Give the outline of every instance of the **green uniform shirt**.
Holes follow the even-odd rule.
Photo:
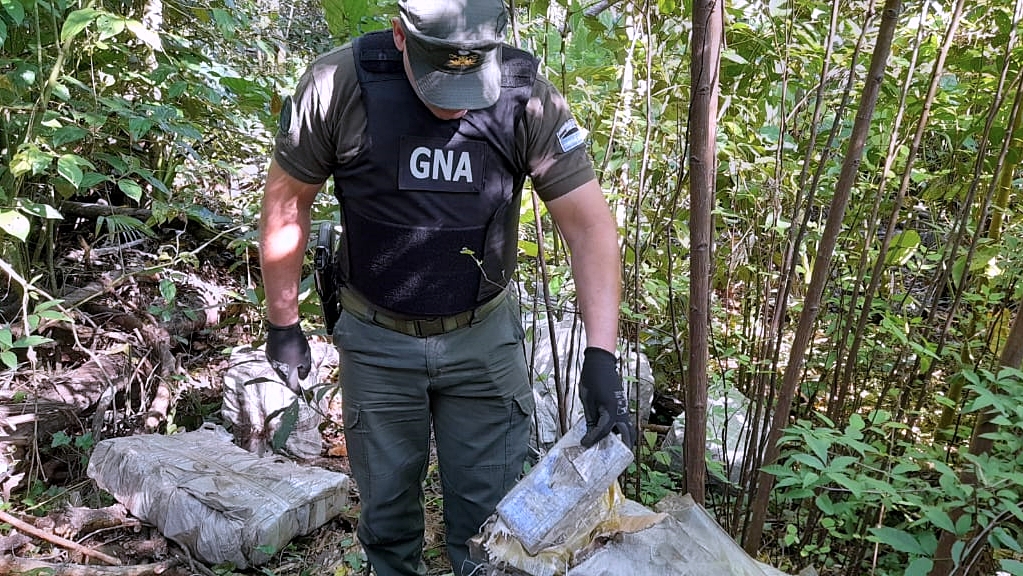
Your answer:
[[[367,123],[351,45],[347,44],[317,58],[303,75],[290,102],[282,113],[281,126],[276,138],[275,161],[292,177],[310,184],[322,183],[333,174],[335,166],[341,165],[357,156],[363,143]],[[535,191],[545,202],[558,197],[595,178],[593,165],[585,146],[584,132],[577,126],[565,99],[546,78],[538,75],[527,107],[525,120],[516,129],[517,153],[522,155]]]

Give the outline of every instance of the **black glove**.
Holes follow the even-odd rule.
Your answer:
[[[579,393],[583,406],[587,427],[587,431],[580,443],[585,449],[590,447],[609,434],[612,430],[619,434],[623,442],[631,449],[634,443],[632,422],[629,417],[627,398],[617,369],[615,356],[606,350],[594,347],[587,347],[584,352],[584,359],[579,382]]]
[[[300,327],[300,322],[281,327],[268,322],[269,332],[265,352],[267,359],[274,370],[283,381],[287,387],[301,397],[304,397],[304,392],[300,385],[300,380],[305,379],[309,374],[312,364],[310,347],[307,340]]]

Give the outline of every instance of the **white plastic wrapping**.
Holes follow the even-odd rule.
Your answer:
[[[273,552],[281,550],[292,538],[309,533],[343,511],[348,505],[349,479],[346,475],[313,467],[304,467],[280,457],[260,457],[233,444],[231,435],[222,428],[216,427],[168,436],[153,434],[110,439],[97,443],[87,469],[87,475],[138,518],[156,526],[164,536],[188,548],[198,559],[210,564],[230,562],[240,569],[265,563]]]
[[[786,576],[783,572],[754,560],[723,530],[711,516],[687,494],[678,498],[679,505],[667,511],[664,519],[643,530],[630,533],[625,531],[617,538],[610,539],[585,560],[568,571],[566,576],[616,576],[624,574],[640,574],[644,576]],[[627,501],[621,512],[621,519],[650,516],[650,510],[633,501]]]
[[[536,408],[535,418],[538,428],[534,431],[533,446],[541,453],[546,452],[559,438],[559,409],[554,374],[554,348],[546,318],[541,318],[535,322],[536,334],[529,339],[536,344],[526,343],[527,357],[532,356],[533,375],[533,392]],[[583,361],[583,353],[587,345],[583,324],[577,318],[569,317],[554,324],[554,340],[557,346],[559,373],[566,390],[568,421],[574,422],[583,416],[583,409],[578,396],[577,384]],[[647,355],[629,350],[626,342],[620,339],[617,354],[622,360],[621,371],[630,405],[638,411],[641,423],[645,423],[649,418],[654,392],[654,379]],[[635,379],[638,361],[639,396],[635,397]],[[527,330],[534,327],[530,318],[525,318]]]
[[[260,454],[271,451],[273,437],[281,426],[280,412],[294,402],[297,397],[280,380],[266,359],[264,349],[244,347],[232,351],[229,367],[224,375],[222,416],[229,424],[237,443],[248,450]],[[315,411],[305,401],[299,400],[297,421],[281,452],[298,459],[310,459],[320,456],[322,449],[322,437],[318,428],[323,420],[321,413],[325,411],[329,397],[316,390],[313,395],[320,401]],[[338,350],[328,343],[314,341],[310,343],[313,366],[308,378],[301,382],[302,388],[309,389],[325,385],[330,386],[336,383],[333,373],[338,364]]]
[[[633,455],[616,434],[610,434],[588,449],[581,448],[580,442],[586,430],[585,421],[579,421],[530,471],[496,506],[497,513],[528,553],[535,554],[541,549],[564,544],[578,532],[587,533],[592,529],[591,522],[601,520],[599,511],[607,509],[606,502],[609,488],[616,484],[617,478],[633,460]]]

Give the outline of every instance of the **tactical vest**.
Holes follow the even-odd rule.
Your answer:
[[[515,128],[522,120],[535,78],[537,61],[526,52],[503,46],[502,93],[496,104],[484,110],[472,110],[459,120],[442,120],[435,117],[413,91],[390,31],[368,34],[355,40],[352,47],[368,124],[360,154],[335,170],[335,194],[342,209],[341,279],[379,307],[410,317],[446,316],[469,310],[490,299],[507,285],[515,269],[520,196],[527,170],[522,155],[515,150]]]

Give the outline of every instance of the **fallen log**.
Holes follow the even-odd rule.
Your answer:
[[[64,507],[51,513],[47,516],[33,522],[37,528],[47,530],[62,537],[70,539],[83,534],[88,534],[100,530],[106,530],[114,528],[138,528],[141,524],[139,520],[129,517],[127,508],[120,504],[116,504],[98,509],[84,507]]]
[[[181,573],[173,569],[181,563],[176,559],[170,559],[157,563],[111,567],[105,566],[47,562],[26,558],[20,558],[9,555],[2,555],[0,559],[0,574],[47,574],[51,576],[168,576]]]
[[[122,390],[133,368],[129,359],[124,354],[116,353],[107,354],[97,353],[88,361],[77,368],[62,375],[46,379],[45,384],[39,386],[36,394],[40,399],[67,404],[75,408],[78,413],[83,413],[95,405],[106,392]]]
[[[0,490],[4,501],[10,501],[10,495],[24,480],[23,463],[31,455],[29,451],[37,445],[40,439],[48,444],[54,433],[62,430],[72,432],[83,429],[78,417],[78,408],[60,401],[45,401],[15,402],[0,404]]]

